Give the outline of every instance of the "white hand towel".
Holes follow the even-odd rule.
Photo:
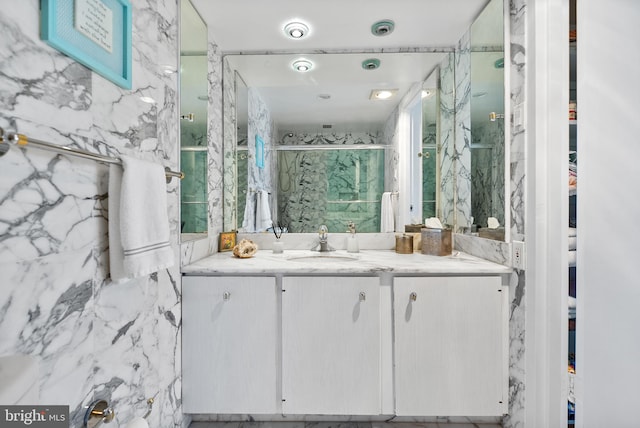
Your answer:
[[[252,191],[248,191],[245,201],[245,206],[243,222],[242,227],[243,231],[247,233],[252,233],[256,231],[255,224],[255,210],[256,206],[255,199],[255,195]]]
[[[395,227],[394,210],[392,192],[383,192],[381,200],[381,222],[380,231],[384,233],[385,232],[395,232]]]
[[[110,169],[109,197],[111,277],[115,281],[144,276],[173,265],[174,257],[170,242],[170,234],[167,207],[165,171],[161,165],[129,157],[122,156],[123,168],[113,164]],[[122,186],[117,189],[118,180]]]
[[[272,226],[272,222],[270,209],[269,204],[269,196],[268,191],[262,190],[257,192],[256,201],[257,199],[256,214],[256,232],[261,232],[265,231]]]

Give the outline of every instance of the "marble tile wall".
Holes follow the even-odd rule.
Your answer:
[[[374,232],[379,230],[380,199],[384,178],[377,173],[384,167],[384,152],[377,150],[293,151],[283,150],[278,152],[278,216],[283,224],[289,225],[289,232],[315,232],[320,224],[326,224],[330,232],[345,232],[348,220],[354,221],[359,232]],[[278,139],[280,145],[304,146],[323,145],[368,145],[380,143],[379,133],[374,131],[350,132],[294,132],[282,131]],[[368,201],[348,203],[349,200]],[[356,162],[358,171],[356,180]]]
[[[209,34],[208,53],[208,71],[207,75],[209,100],[207,108],[208,123],[207,128],[207,157],[208,169],[207,174],[208,216],[208,233],[206,238],[183,240],[180,247],[181,265],[185,265],[216,252],[218,248],[218,235],[224,228],[223,220],[224,200],[224,193],[223,189],[224,179],[223,172],[224,168],[223,121],[223,93],[222,89],[223,79],[222,56],[217,45],[213,42],[213,38]]]
[[[457,178],[456,173],[455,150],[454,142],[455,140],[455,53],[449,53],[445,58],[440,65],[440,127],[441,143],[439,147],[439,160],[441,171],[441,175],[440,190],[441,194],[440,207],[438,214],[444,224],[453,225],[455,221],[455,191]]]
[[[509,9],[510,59],[509,65],[511,118],[507,118],[510,128],[510,144],[509,148],[510,164],[510,196],[509,205],[511,221],[511,240],[525,240],[525,205],[526,201],[525,184],[525,152],[526,126],[513,124],[513,112],[516,107],[524,108],[526,102],[527,68],[527,58],[525,46],[527,34],[527,0],[508,0]],[[510,293],[511,305],[509,315],[510,340],[509,383],[509,414],[505,416],[503,424],[504,428],[524,427],[526,405],[525,400],[526,381],[525,364],[526,353],[525,344],[526,333],[525,318],[526,277],[524,271],[515,270],[511,280]],[[456,235],[454,242],[458,249],[489,260],[504,260],[504,264],[508,264],[511,248],[509,243],[498,243],[485,239]]]
[[[378,132],[287,132],[282,132],[278,139],[278,144],[285,145],[317,145],[321,144],[328,145],[341,145],[364,144],[378,144]]]
[[[509,413],[504,422],[505,428],[523,427],[525,416],[525,361],[526,357],[525,340],[526,333],[525,326],[526,307],[525,303],[526,287],[525,272],[518,270],[511,292],[510,331],[510,384]],[[529,77],[527,70],[527,57],[525,47],[528,32],[527,23],[528,0],[509,0],[510,29],[510,92],[511,112],[517,107],[523,107],[526,102],[526,88]],[[513,115],[510,122],[510,192],[511,240],[525,240],[525,204],[526,200],[525,185],[525,152],[526,130],[524,126],[513,124]]]
[[[256,191],[266,191],[270,193],[269,200],[272,215],[272,219],[276,219],[274,212],[274,205],[277,197],[276,190],[276,153],[274,148],[277,131],[276,126],[271,117],[270,111],[255,88],[249,87],[248,92],[248,151],[247,184],[248,190],[246,194],[245,204],[246,212],[255,215],[256,197]],[[256,162],[256,139],[258,135],[264,143],[263,150],[263,167],[259,167]],[[249,226],[252,222],[243,215],[243,229],[254,232],[254,226]]]
[[[242,207],[238,208],[238,195],[243,195],[235,185],[238,178],[236,152],[234,148],[237,144],[237,128],[235,78],[235,74],[227,61],[223,61],[223,76],[222,80],[223,88],[223,131],[224,135],[223,140],[225,143],[223,147],[224,170],[223,185],[224,190],[222,199],[223,205],[224,226],[225,230],[230,230],[235,229],[238,223],[238,214],[242,214],[244,209],[244,200],[242,203]]]
[[[471,89],[471,73],[470,32],[467,32],[461,39],[456,50],[455,61],[455,137],[454,150],[456,180],[455,193],[455,223],[458,228],[468,227],[471,223],[471,109],[470,101]]]
[[[147,397],[155,397],[156,404],[149,418],[150,426],[180,426],[183,422],[181,407],[181,294],[179,264],[146,277],[119,284],[110,282],[108,266],[108,167],[97,163],[30,148],[23,150],[12,148],[0,161],[0,343],[0,355],[29,354],[39,359],[40,403],[70,405],[72,427],[82,426],[85,405],[97,398],[105,398],[116,408],[116,424],[123,425],[134,416],[145,414]],[[177,71],[177,2],[173,0],[152,0],[133,2],[133,88],[126,91],[46,45],[39,37],[39,1],[16,2],[0,9],[0,24],[3,29],[0,45],[0,126],[55,143],[113,156],[127,154],[178,169],[178,120],[177,73],[163,73],[163,65]],[[174,179],[167,190],[172,245],[178,261],[179,211],[178,183]],[[141,95],[155,99],[154,104],[141,101]]]

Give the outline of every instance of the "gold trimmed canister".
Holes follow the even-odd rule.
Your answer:
[[[401,234],[403,235],[396,235],[396,242],[395,249],[396,253],[403,254],[412,254],[414,249],[413,248],[413,235]]]

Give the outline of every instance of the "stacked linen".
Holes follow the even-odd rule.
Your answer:
[[[568,301],[568,318],[571,319],[576,319],[576,310],[577,302],[576,297],[569,296]]]
[[[568,240],[569,244],[569,267],[576,267],[576,259],[577,237],[577,233],[576,228],[570,227],[569,230]]]

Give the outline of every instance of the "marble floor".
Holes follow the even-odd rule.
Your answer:
[[[437,418],[437,422],[423,422],[419,423],[407,422],[307,422],[303,421],[297,422],[212,422],[200,421],[191,423],[189,428],[502,428],[502,424],[490,423],[477,423],[463,422],[462,420],[467,418]]]

